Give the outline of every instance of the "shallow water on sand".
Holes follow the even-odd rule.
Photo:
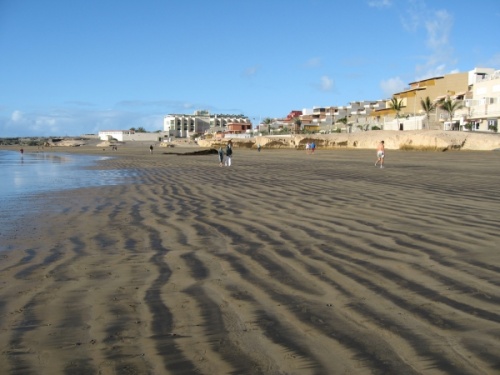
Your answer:
[[[22,214],[36,209],[39,193],[95,186],[116,185],[124,183],[126,177],[130,177],[134,172],[123,170],[102,170],[86,168],[110,157],[86,155],[64,154],[44,152],[24,153],[0,150],[0,169],[1,173],[0,184],[0,233],[4,233],[9,229],[9,225]]]

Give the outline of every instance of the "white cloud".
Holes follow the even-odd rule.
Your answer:
[[[389,78],[391,79],[381,81],[380,86],[381,89],[384,95],[384,97],[392,97],[394,93],[400,92],[404,90],[406,86],[405,82],[399,77],[395,77],[393,78]]]
[[[260,68],[260,66],[259,65],[255,65],[250,67],[249,67],[245,69],[242,73],[242,76],[248,77],[255,76],[258,72]]]
[[[384,8],[389,7],[392,5],[392,1],[390,0],[372,0],[367,2],[368,6],[373,7],[380,8]]]
[[[334,83],[333,79],[327,76],[322,76],[321,78],[321,82],[320,86],[322,91],[330,91],[333,89]]]
[[[21,111],[17,110],[15,110],[11,115],[11,121],[16,122],[21,122],[23,119],[23,113]]]
[[[445,10],[433,10],[428,8],[425,1],[421,0],[409,0],[407,9],[404,17],[401,17],[401,22],[406,31],[415,34],[414,38],[420,38],[418,32],[423,31],[425,43],[427,47],[427,53],[423,57],[423,62],[415,66],[416,74],[415,80],[419,80],[444,75],[456,70],[457,59],[454,56],[454,49],[450,42],[450,36],[452,32],[454,24],[454,20],[452,14]]]
[[[432,50],[436,51],[449,45],[449,37],[453,24],[453,17],[445,10],[435,12],[434,17],[430,19],[425,23],[425,27],[428,35],[427,44]]]
[[[441,76],[456,70],[457,59],[454,56],[454,50],[450,42],[450,36],[453,28],[454,22],[453,16],[445,10],[431,11],[425,10],[418,13],[418,20],[415,24],[422,25],[426,34],[426,42],[429,52],[424,58],[424,62],[416,65],[416,80],[420,80],[432,77]]]
[[[11,114],[9,118],[0,118],[0,135],[7,137],[30,136],[77,136],[90,133],[96,133],[101,130],[127,129],[141,126],[150,131],[163,130],[163,113],[159,114],[152,114],[145,112],[135,112],[114,109],[104,110],[72,109],[65,108],[45,111],[35,111],[29,112],[16,110]]]
[[[320,77],[320,82],[311,84],[311,86],[315,88],[317,90],[325,92],[329,92],[333,90],[334,88],[334,80],[328,76],[324,75],[325,76]]]
[[[429,11],[427,10],[426,5],[424,1],[416,0],[409,0],[408,3],[408,8],[407,8],[404,16],[400,17],[400,21],[405,29],[410,32],[416,32],[423,22],[427,19]]]
[[[321,66],[321,58],[317,57],[312,57],[314,58],[311,58],[304,63],[304,67],[309,68],[315,68]]]

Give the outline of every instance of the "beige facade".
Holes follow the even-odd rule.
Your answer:
[[[478,130],[485,131],[492,130],[496,126],[500,108],[498,103],[500,95],[500,89],[497,78],[493,78],[495,71],[489,68],[476,68],[468,72],[451,74],[410,83],[408,89],[393,95],[397,100],[401,100],[403,107],[400,113],[400,118],[396,119],[396,112],[389,107],[372,112],[372,123],[386,130],[407,130],[430,129],[457,130]],[[453,119],[449,119],[449,114],[438,106],[427,118],[420,102],[428,97],[435,104],[446,98],[462,103],[465,108],[455,111]]]

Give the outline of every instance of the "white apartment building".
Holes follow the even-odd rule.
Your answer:
[[[354,101],[344,106],[316,107],[312,109],[303,109],[301,119],[307,124],[315,125],[320,129],[327,132],[334,131],[340,127],[347,132],[353,132],[365,130],[369,130],[370,123],[369,115],[376,110],[386,108],[386,100],[365,100],[361,101]],[[338,121],[345,118],[348,124],[344,125]]]
[[[100,131],[98,132],[98,136],[100,140],[107,141],[116,140],[122,142],[124,141],[125,136],[129,135],[134,134],[134,131],[130,130],[103,130],[105,131]]]
[[[492,131],[498,128],[498,124],[500,116],[500,70],[493,71],[488,74],[475,74],[476,79],[472,88],[472,99],[465,99],[465,107],[462,113],[466,118],[467,123],[472,125],[468,127],[463,126],[462,130],[481,131]]]
[[[170,114],[164,117],[164,131],[168,133],[170,137],[188,138],[192,135],[197,134],[213,133],[219,131],[223,132],[227,130],[227,125],[231,123],[238,123],[251,124],[249,118],[243,115],[211,114],[205,110],[197,110],[192,115],[182,114]]]

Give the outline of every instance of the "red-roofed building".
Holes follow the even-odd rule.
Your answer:
[[[286,121],[291,121],[296,118],[301,116],[303,113],[302,111],[296,110],[292,110],[287,116],[285,120]]]
[[[252,128],[252,124],[250,123],[243,123],[231,122],[226,125],[227,131],[226,129],[226,133],[235,134],[237,134],[246,133],[247,130],[251,130]]]

